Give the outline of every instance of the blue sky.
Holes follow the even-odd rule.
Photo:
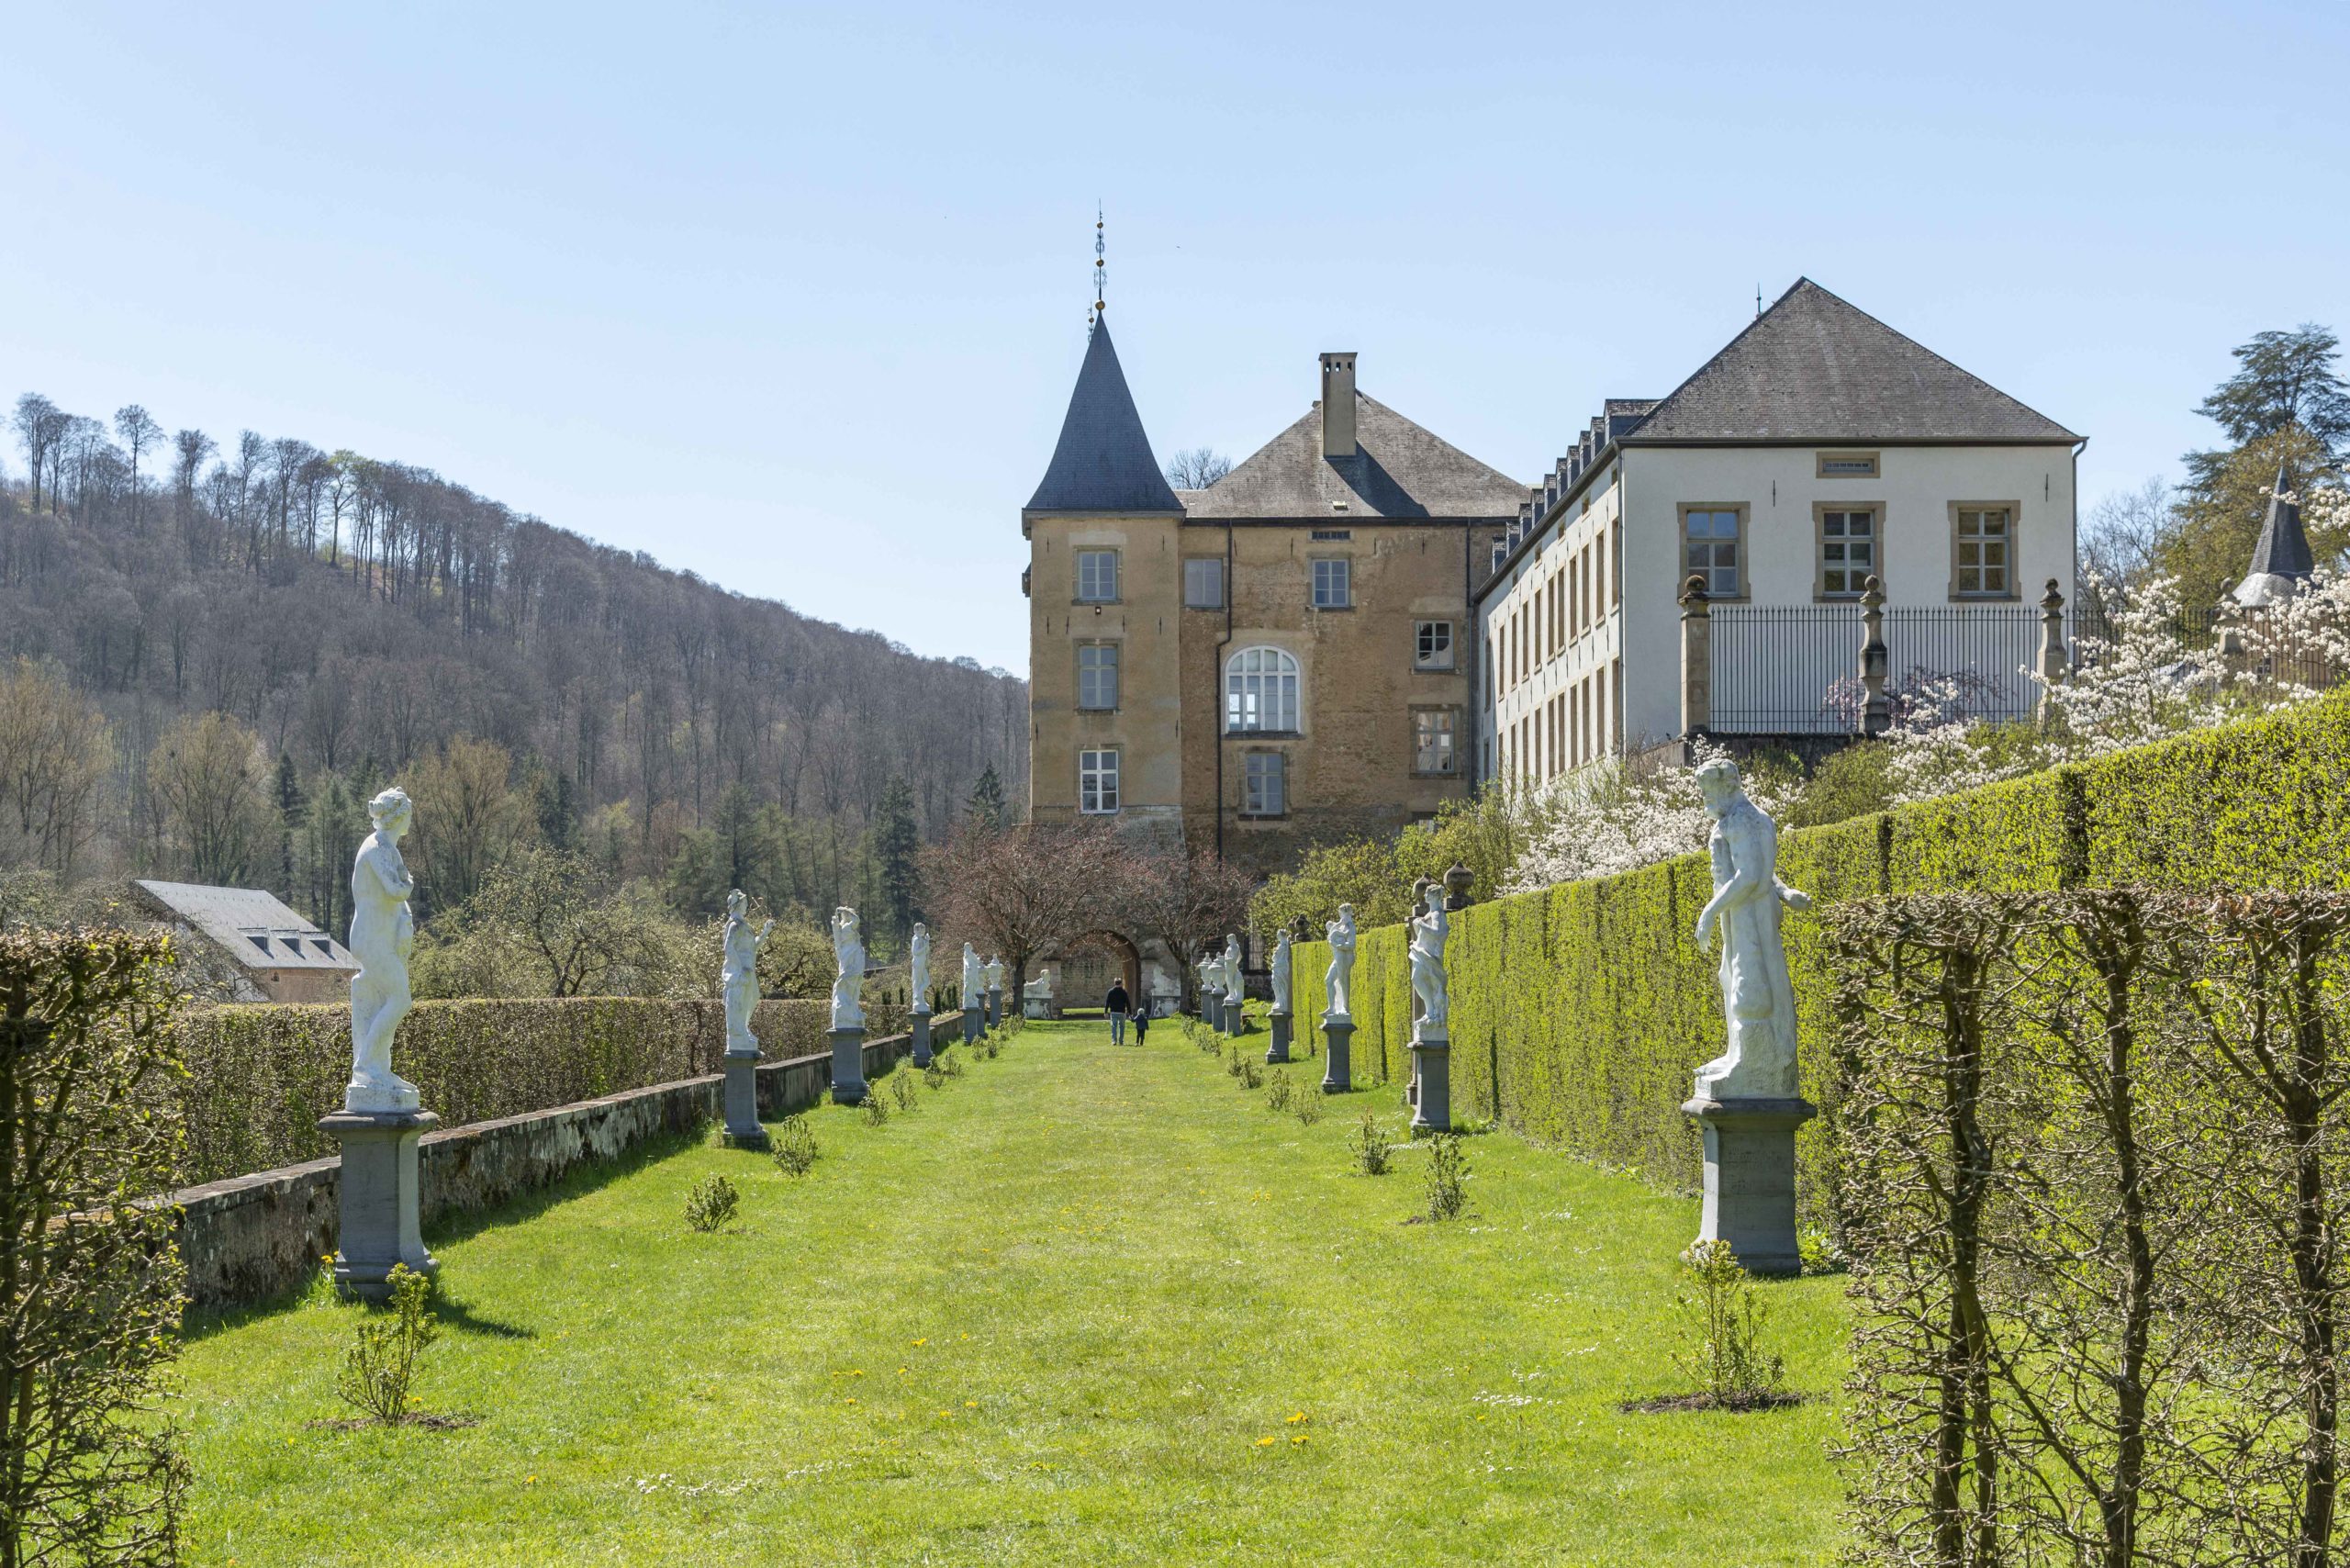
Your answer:
[[[1499,468],[1532,479],[1605,398],[1664,392],[1804,274],[2080,431],[2087,498],[2165,474],[2212,429],[2189,412],[2254,330],[2316,319],[2350,334],[2350,6],[148,6],[84,3],[16,10],[0,39],[11,64],[0,103],[0,395],[37,388],[80,413],[140,400],[168,425],[289,435],[422,465],[554,522],[933,653],[1025,668],[1018,510],[1044,468],[1081,351],[1095,200],[1109,211],[1111,319],[1153,443],[1247,454],[1311,402],[1318,350],[1359,350],[1363,388]]]

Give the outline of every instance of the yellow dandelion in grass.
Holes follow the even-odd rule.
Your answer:
[[[1270,1435],[1257,1439],[1256,1446],[1262,1448],[1274,1446],[1278,1440],[1277,1437]]]
[[[966,1400],[964,1407],[968,1409],[975,1409],[979,1407],[978,1402]]]
[[[1299,1410],[1285,1419],[1285,1424],[1294,1426],[1309,1424],[1311,1418],[1305,1412]]]
[[[1308,1442],[1307,1435],[1302,1433],[1292,1436],[1291,1440],[1292,1446],[1303,1446]]]
[[[856,1396],[845,1396],[845,1402],[850,1404],[858,1404],[859,1402]]]
[[[917,1348],[925,1346],[929,1341],[927,1337],[915,1338],[912,1342],[912,1346]]]
[[[525,1484],[534,1484],[537,1479],[535,1474],[525,1476]]]

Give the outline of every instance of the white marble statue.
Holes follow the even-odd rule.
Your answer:
[[[866,1016],[860,1002],[866,966],[866,953],[858,933],[858,919],[854,910],[846,906],[836,907],[831,921],[831,933],[836,958],[836,975],[832,992],[832,1029],[863,1029]]]
[[[748,925],[746,895],[740,889],[730,890],[722,937],[723,954],[721,980],[729,1055],[756,1054],[760,1045],[751,1027],[753,1011],[760,994],[755,968],[757,955],[772,933],[774,923],[771,918],[755,934]]]
[[[1199,991],[1203,1002],[1210,997],[1222,994],[1222,988],[1218,979],[1219,960],[1217,955],[1212,950],[1201,958],[1197,966]]]
[[[1445,891],[1440,884],[1428,883],[1424,891],[1425,909],[1411,917],[1409,954],[1410,978],[1417,1005],[1420,1038],[1438,1039],[1449,1037],[1449,988],[1445,967],[1445,948],[1449,928]]]
[[[1292,939],[1289,930],[1283,929],[1278,934],[1270,959],[1271,992],[1271,1012],[1285,1016],[1291,1013]]]
[[[1772,821],[1743,794],[1737,767],[1726,758],[1700,766],[1695,775],[1713,824],[1708,839],[1714,892],[1698,917],[1695,935],[1701,952],[1708,947],[1718,926],[1722,938],[1719,966],[1729,1049],[1696,1072],[1695,1095],[1700,1101],[1744,1097],[1795,1098],[1799,1095],[1795,1005],[1783,945],[1781,905],[1799,911],[1809,907],[1808,896],[1780,882],[1775,874],[1776,832]]]
[[[1325,976],[1327,1002],[1324,1015],[1326,1019],[1350,1020],[1350,976],[1355,959],[1357,937],[1354,911],[1349,903],[1341,903],[1337,919],[1326,924],[1326,937],[1331,948],[1331,958]]]
[[[963,947],[960,985],[961,1004],[966,1009],[980,1007],[984,1002],[985,980],[983,967],[973,946],[968,941]]]
[[[912,928],[909,943],[910,991],[912,1012],[925,1014],[932,1011],[929,1001],[929,962],[932,942],[924,923],[917,922]]]
[[[1003,985],[1004,972],[1004,961],[998,956],[989,960],[985,968],[986,987],[992,991],[1001,991]]]
[[[1228,935],[1220,965],[1222,978],[1225,983],[1225,996],[1229,1005],[1237,1008],[1243,1002],[1244,966],[1241,948],[1237,935]]]
[[[391,1070],[391,1049],[396,1030],[413,1002],[406,961],[413,946],[414,926],[408,902],[416,886],[397,846],[412,823],[413,806],[404,792],[396,788],[382,791],[367,805],[373,829],[357,852],[352,874],[352,913],[348,946],[361,967],[350,982],[353,1065],[345,1097],[345,1110],[362,1114],[411,1112],[421,1108],[418,1089]]]

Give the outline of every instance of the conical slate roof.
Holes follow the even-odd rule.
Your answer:
[[[1182,510],[1153,453],[1125,378],[1103,317],[1096,320],[1052,459],[1045,476],[1024,509],[1029,511],[1126,512],[1178,513]]]
[[[2280,465],[2272,489],[2268,511],[2253,554],[2250,575],[2270,575],[2308,580],[2313,574],[2314,559],[2302,525],[2300,509],[2291,496],[2285,469]]]
[[[1661,403],[1623,442],[1626,445],[1827,442],[2069,443],[2080,439],[2067,430],[1804,277]]]

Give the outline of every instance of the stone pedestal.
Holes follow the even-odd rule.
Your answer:
[[[317,1126],[341,1144],[339,1247],[332,1264],[335,1285],[342,1295],[380,1303],[390,1297],[389,1275],[397,1264],[430,1276],[438,1267],[420,1239],[418,1145],[421,1135],[438,1125],[437,1115],[421,1111],[364,1114],[341,1111],[321,1118]]]
[[[1243,1002],[1227,1000],[1225,1006],[1225,1016],[1228,1033],[1236,1037],[1248,1033],[1248,1025]]]
[[[1286,1063],[1290,1061],[1292,1022],[1290,1015],[1284,1012],[1276,1012],[1270,1015],[1271,1036],[1265,1059],[1268,1064]]]
[[[960,1010],[961,1037],[963,1042],[968,1045],[976,1041],[980,1032],[980,1003],[968,1000]]]
[[[985,1018],[986,1029],[991,1031],[1001,1026],[1002,1019],[1002,989],[990,987],[987,992]]]
[[[1200,1014],[1202,1021],[1206,1026],[1220,1033],[1223,1029],[1220,999],[1203,994],[1200,1004]]]
[[[931,1010],[925,1005],[913,1009],[910,1022],[912,1064],[918,1069],[927,1067],[933,1059],[931,1038]]]
[[[765,1150],[769,1147],[769,1136],[758,1121],[755,1069],[760,1058],[756,1050],[740,1052],[730,1049],[723,1058],[723,1143],[726,1147]]]
[[[1726,1100],[1693,1099],[1681,1108],[1702,1124],[1704,1139],[1705,1175],[1700,1241],[1727,1240],[1747,1271],[1759,1275],[1792,1275],[1801,1271],[1796,1215],[1794,1136],[1798,1126],[1817,1114],[1815,1105],[1800,1098],[1739,1098]]]
[[[1411,1128],[1416,1133],[1446,1133],[1453,1130],[1449,1114],[1449,1033],[1430,1033],[1425,1025],[1410,1043],[1416,1092]]]
[[[1326,1049],[1326,1075],[1321,1087],[1325,1092],[1342,1092],[1351,1090],[1350,1065],[1350,1040],[1355,1028],[1350,1017],[1325,1014],[1323,1020]]]
[[[836,1103],[853,1105],[861,1103],[868,1092],[863,1073],[864,1030],[860,1027],[833,1029],[830,1033],[832,1047],[832,1097]]]

